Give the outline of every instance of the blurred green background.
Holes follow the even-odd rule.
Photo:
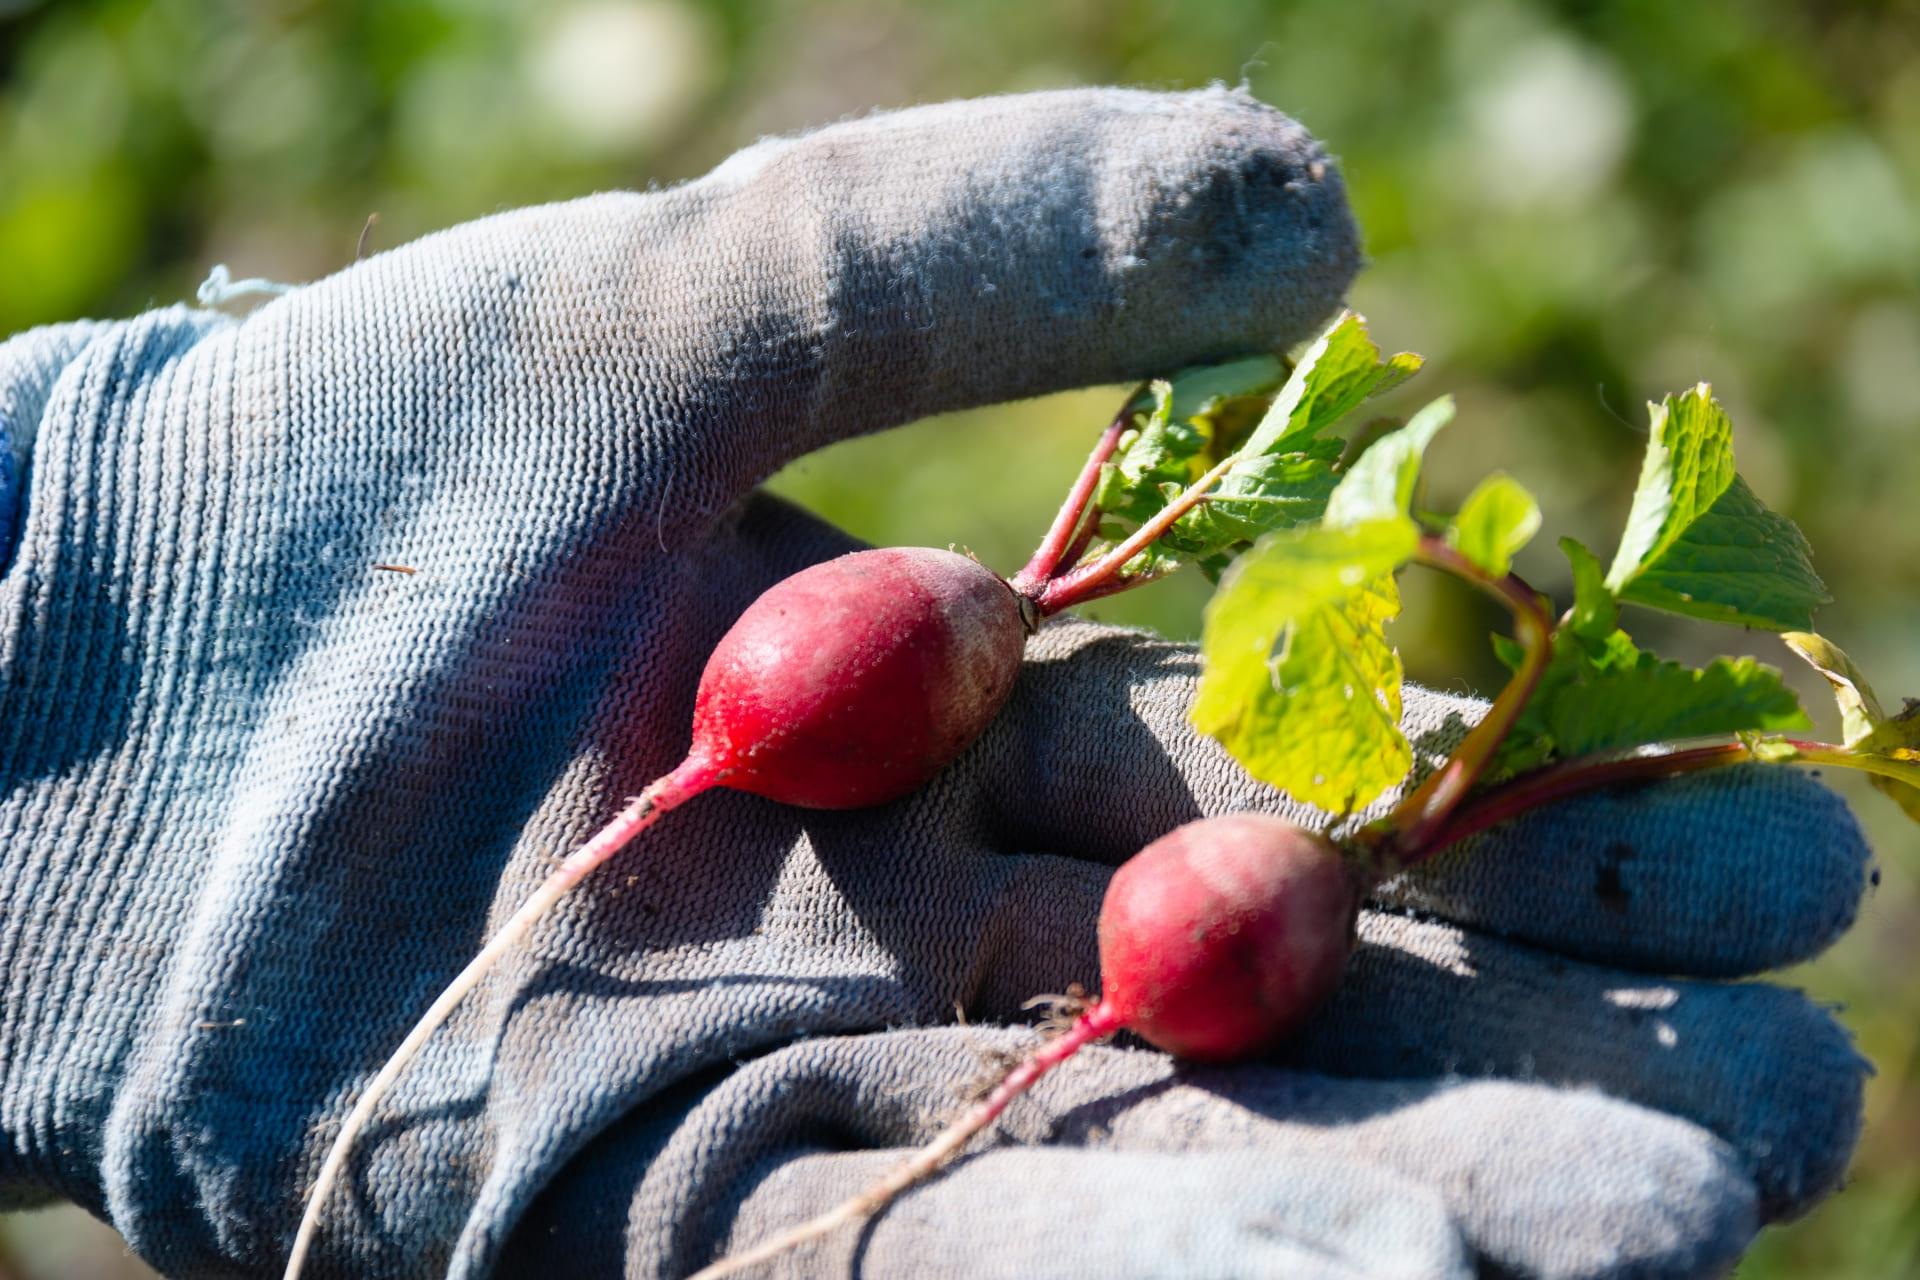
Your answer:
[[[693,177],[754,137],[917,101],[1095,82],[1174,88],[1237,81],[1306,122],[1340,157],[1373,259],[1354,296],[1382,344],[1431,358],[1400,404],[1449,390],[1463,413],[1431,455],[1429,504],[1444,508],[1497,465],[1539,494],[1548,523],[1519,566],[1543,588],[1567,590],[1553,541],[1564,533],[1610,550],[1639,461],[1647,399],[1708,379],[1736,418],[1742,468],[1760,495],[1804,525],[1837,601],[1819,619],[1891,696],[1920,685],[1920,9],[1913,4],[1754,0],[1294,0],[957,0],[935,5],[883,0],[608,0],[539,4],[507,0],[0,0],[0,334],[77,315],[116,316],[188,298],[214,263],[277,280],[309,280],[349,263],[370,213],[372,251],[502,207]],[[1852,934],[1821,962],[1784,976],[1837,1005],[1878,1068],[1851,1184],[1804,1222],[1767,1231],[1739,1274],[1752,1277],[1889,1277],[1920,1274],[1920,840],[1879,796],[1840,780],[1871,830],[1884,874]],[[966,544],[1005,571],[1020,564],[1120,391],[1109,387],[920,425],[800,462],[775,484],[872,540]],[[1397,636],[1412,675],[1447,687],[1494,687],[1484,634],[1496,622],[1473,600],[1413,578]],[[68,1209],[0,1218],[0,1279],[143,1275],[112,1235]],[[1628,625],[1676,657],[1735,651],[1791,662],[1771,636],[1669,626],[1644,614]],[[1193,635],[1204,584],[1177,580],[1091,612]],[[1794,673],[1824,731],[1838,732],[1821,687]]]

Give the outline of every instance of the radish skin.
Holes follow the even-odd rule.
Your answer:
[[[855,553],[791,576],[759,597],[714,649],[698,687],[690,757],[711,760],[721,784],[801,807],[831,809],[860,808],[896,799],[921,785],[982,733],[1009,693],[1023,655],[1025,635],[1018,598],[1006,582],[977,562],[948,550],[893,548]]]

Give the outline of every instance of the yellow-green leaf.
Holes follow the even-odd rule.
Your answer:
[[[1454,401],[1446,395],[1422,408],[1406,425],[1379,438],[1350,465],[1327,502],[1324,523],[1335,526],[1406,516],[1410,508],[1424,452],[1435,435],[1454,416]]]
[[[1513,555],[1528,542],[1540,526],[1541,515],[1537,502],[1525,488],[1505,473],[1496,471],[1477,485],[1445,532],[1447,542],[1473,563],[1495,578],[1504,578],[1510,570]]]
[[[1731,422],[1704,382],[1683,395],[1650,406],[1652,430],[1628,524],[1605,583],[1618,599],[1706,620],[1777,630],[1809,630],[1812,609],[1830,598],[1812,565],[1807,541],[1793,522],[1768,509],[1734,471]]]
[[[1243,448],[1246,455],[1295,451],[1369,398],[1401,384],[1422,366],[1421,356],[1402,352],[1385,361],[1368,335],[1364,318],[1348,310],[1300,354],[1291,376]]]
[[[1393,573],[1417,547],[1418,531],[1410,519],[1401,516],[1344,527],[1304,527],[1266,536],[1229,569],[1207,610],[1202,645],[1206,668],[1192,713],[1195,726],[1220,740],[1253,775],[1321,808],[1340,812],[1364,805],[1403,779],[1411,766],[1411,750],[1399,729],[1401,664],[1381,629],[1400,609]]]
[[[1883,773],[1872,773],[1870,783],[1896,803],[1909,818],[1920,824],[1920,703],[1908,698],[1901,712],[1888,716],[1867,681],[1845,652],[1821,635],[1795,632],[1782,636],[1790,648],[1827,678],[1843,716],[1843,740],[1850,749],[1863,756],[1875,756],[1886,762],[1883,766],[1913,777],[1912,783]]]

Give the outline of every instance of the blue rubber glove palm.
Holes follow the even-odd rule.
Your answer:
[[[940,410],[1144,374],[1301,338],[1339,302],[1358,260],[1338,176],[1298,127],[1239,95],[1088,92],[993,100],[883,116],[748,150],[696,184],[502,215],[379,257],[234,320],[185,310],[29,334],[0,349],[0,418],[24,446],[25,508],[0,593],[0,1197],[69,1196],[101,1214],[168,1275],[275,1275],[333,1126],[430,998],[563,853],[684,751],[693,685],[708,646],[764,585],[847,545],[839,534],[749,489],[808,449]],[[1722,1270],[1763,1220],[1798,1212],[1836,1183],[1858,1123],[1860,1065],[1833,1022],[1791,992],[1646,975],[1736,976],[1818,951],[1851,918],[1866,854],[1837,800],[1786,771],[1692,781],[1519,822],[1382,896],[1345,989],[1279,1065],[1193,1072],[1127,1046],[1092,1051],[1006,1117],[1019,1145],[986,1149],[859,1232],[788,1260],[803,1275],[860,1262],[866,1274],[1393,1274],[1690,1275]],[[1232,807],[1285,807],[1185,727],[1194,658],[1180,647],[1069,622],[1042,631],[1009,707],[983,741],[918,796],[869,812],[819,815],[716,792],[675,813],[585,887],[465,1004],[386,1104],[329,1212],[310,1275],[674,1275],[837,1199],[944,1121],[962,1088],[1031,1033],[998,1029],[1029,995],[1097,982],[1092,923],[1108,867],[1179,820]],[[1412,697],[1412,728],[1445,738],[1475,707]]]

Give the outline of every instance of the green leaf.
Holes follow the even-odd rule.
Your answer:
[[[1418,371],[1423,361],[1414,353],[1400,353],[1385,361],[1368,335],[1364,318],[1347,311],[1301,354],[1287,382],[1243,449],[1250,455],[1294,451],[1369,398],[1399,385]]]
[[[1404,427],[1407,423],[1404,417],[1374,417],[1351,431],[1340,458],[1335,462],[1335,473],[1344,474],[1359,457],[1381,438]]]
[[[1809,545],[1794,523],[1767,509],[1733,470],[1730,421],[1704,382],[1685,394],[1650,406],[1652,432],[1628,522],[1605,585],[1618,599],[1706,620],[1778,630],[1810,630],[1812,608],[1830,599],[1811,564]]]
[[[1381,628],[1400,608],[1393,572],[1415,552],[1419,531],[1405,515],[1341,528],[1307,526],[1267,536],[1230,568],[1206,611],[1202,645],[1205,670],[1192,712],[1195,726],[1218,739],[1252,774],[1321,809],[1343,811],[1364,805],[1403,779],[1411,766],[1411,750],[1399,729],[1401,665]]]
[[[1143,522],[1168,502],[1167,485],[1175,496],[1206,470],[1212,417],[1238,402],[1264,400],[1285,381],[1286,368],[1274,355],[1259,355],[1212,365],[1192,366],[1167,379],[1154,380],[1132,408],[1147,415],[1139,430],[1123,436],[1116,460],[1105,466],[1095,500],[1104,511]]]
[[[1843,719],[1843,742],[1850,747],[1855,747],[1870,738],[1887,718],[1872,688],[1845,652],[1824,637],[1810,632],[1787,632],[1781,637],[1788,647],[1821,674],[1832,688]]]
[[[1571,563],[1575,593],[1570,622],[1571,631],[1587,641],[1600,641],[1616,628],[1618,616],[1617,604],[1605,585],[1599,562],[1592,552],[1576,539],[1565,537],[1558,544]]]
[[[1844,651],[1825,638],[1813,633],[1787,633],[1782,637],[1789,647],[1822,674],[1832,687],[1843,718],[1843,741],[1856,752],[1899,760],[1914,767],[1916,778],[1920,778],[1920,702],[1908,698],[1902,711],[1888,717],[1868,682]],[[1920,787],[1877,773],[1870,776],[1871,784],[1891,799],[1915,822],[1920,822]]]
[[[1247,458],[1230,469],[1208,498],[1175,525],[1164,540],[1197,556],[1254,540],[1268,533],[1320,520],[1336,482],[1329,457],[1303,453]]]
[[[1206,498],[1123,569],[1125,576],[1167,572],[1183,557],[1199,561],[1209,577],[1217,577],[1226,561],[1263,535],[1320,519],[1335,485],[1335,464],[1344,449],[1341,441],[1316,435],[1369,395],[1398,383],[1419,367],[1419,357],[1404,354],[1382,362],[1359,317],[1344,312],[1299,358],[1281,383],[1285,366],[1273,356],[1260,356],[1184,370],[1173,378],[1154,382],[1130,410],[1146,414],[1140,426],[1124,435],[1115,459],[1103,467],[1093,501],[1114,523],[1109,542],[1087,548],[1089,560],[1109,551],[1130,522],[1136,526],[1154,518],[1219,462],[1231,460],[1225,475]],[[1276,386],[1281,392],[1256,426],[1255,417]]]
[[[1172,384],[1161,379],[1151,384],[1152,409],[1138,432],[1123,437],[1121,459],[1104,467],[1095,500],[1104,512],[1143,522],[1164,508],[1170,495],[1177,496],[1198,474],[1194,466],[1208,444],[1205,435],[1190,423],[1173,419],[1171,411],[1174,394]]]
[[[1766,508],[1737,475],[1711,508],[1671,544],[1664,555],[1619,591],[1620,599],[1700,619],[1777,630],[1803,630],[1811,626],[1812,609],[1831,599],[1810,563],[1810,547],[1794,523]]]
[[[1280,359],[1270,354],[1262,354],[1211,365],[1194,366],[1181,371],[1168,381],[1171,389],[1169,416],[1176,421],[1188,422],[1213,416],[1228,401],[1269,396],[1285,383],[1289,371]]]
[[[1329,498],[1324,519],[1328,525],[1344,525],[1405,516],[1410,508],[1423,454],[1434,435],[1454,417],[1454,402],[1446,395],[1422,408],[1405,426],[1380,438],[1352,463]]]
[[[1143,548],[1122,565],[1121,575],[1131,578],[1142,578],[1163,576],[1177,570],[1184,562],[1183,557],[1176,551],[1157,541]]]
[[[1541,524],[1540,509],[1529,491],[1503,472],[1494,472],[1474,489],[1446,531],[1446,542],[1494,578],[1504,578],[1510,570],[1513,554],[1526,545]]]
[[[1503,744],[1494,768],[1501,773],[1516,771],[1555,759],[1619,750],[1683,738],[1803,728],[1809,723],[1793,692],[1782,683],[1779,672],[1750,658],[1719,658],[1698,670],[1638,650],[1624,631],[1614,630],[1596,641],[1563,629],[1555,634],[1552,656],[1540,683]]]
[[[1526,652],[1524,646],[1510,637],[1497,632],[1489,635],[1497,658],[1510,669],[1517,671],[1522,664]]]
[[[1653,426],[1628,521],[1606,584],[1615,593],[1669,547],[1692,521],[1705,512],[1734,477],[1730,421],[1714,400],[1706,383],[1677,398],[1670,395],[1660,404],[1648,404]]]

